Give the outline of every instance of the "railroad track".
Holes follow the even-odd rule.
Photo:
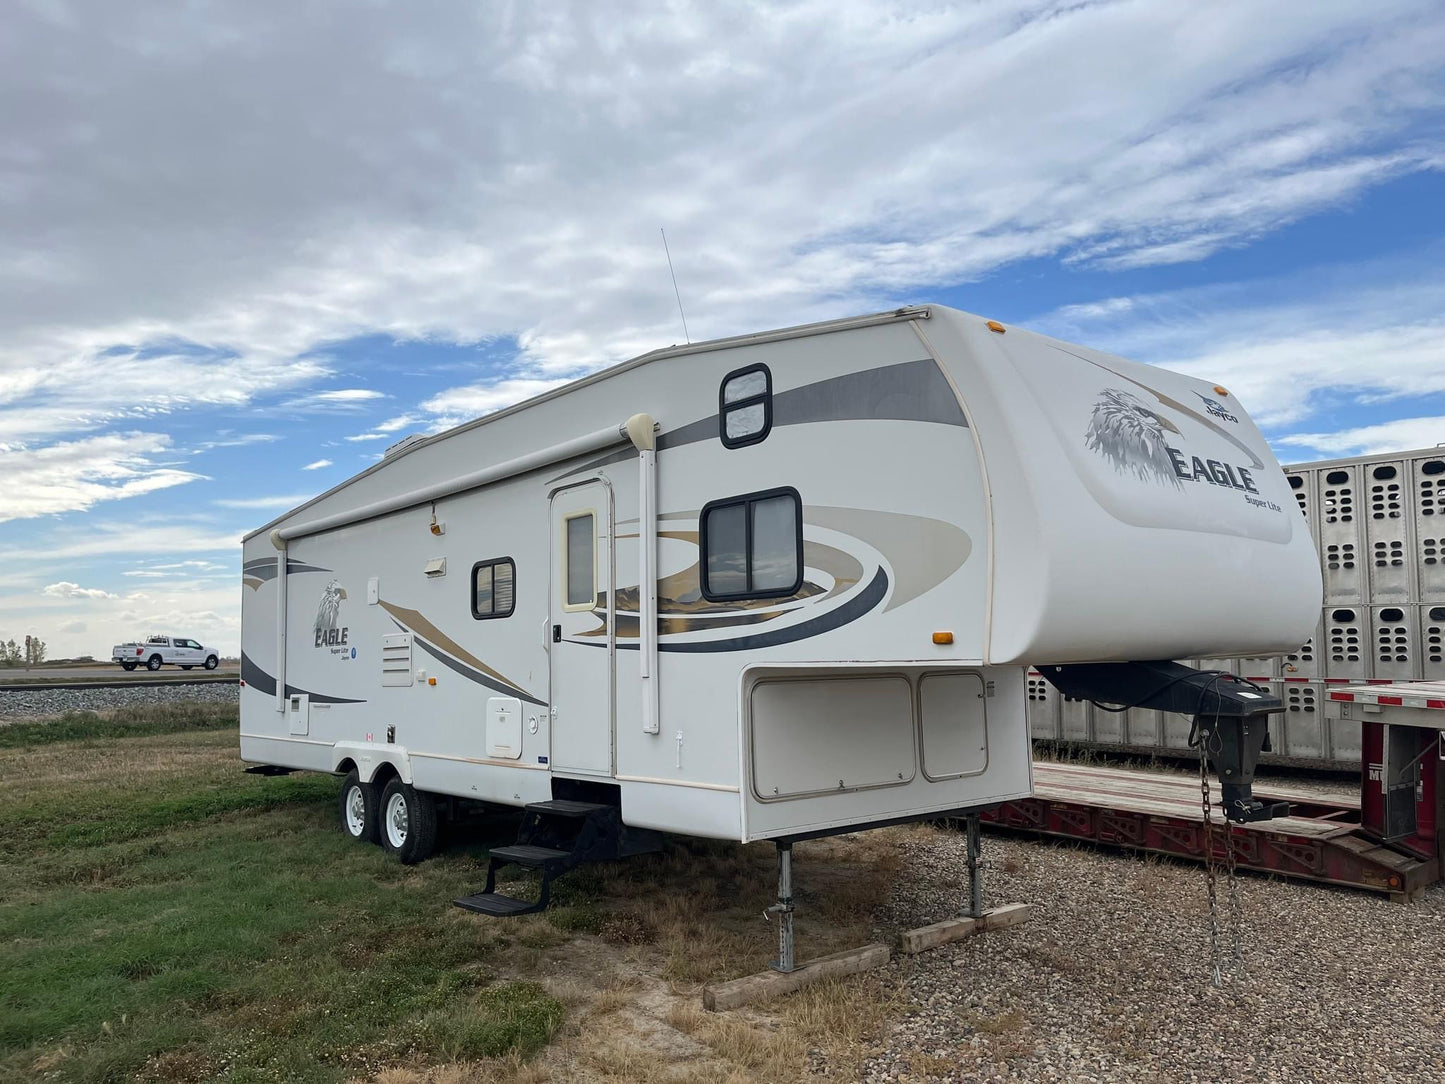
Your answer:
[[[131,679],[107,681],[81,681],[29,682],[0,684],[0,692],[13,692],[67,690],[91,690],[142,687],[185,686],[220,684],[239,684],[239,675],[229,675],[217,677],[166,678],[158,679]]]

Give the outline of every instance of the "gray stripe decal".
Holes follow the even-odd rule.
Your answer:
[[[414,641],[437,660],[460,675],[491,690],[541,706],[545,706],[545,702],[534,697],[520,689],[508,686],[489,678],[430,644],[412,631]],[[405,628],[398,622],[398,627]]]
[[[927,422],[967,427],[967,420],[952,388],[933,359],[927,358],[842,375],[773,394],[773,427],[818,422],[850,420],[899,420]],[[661,450],[719,437],[719,416],[715,414],[658,435],[657,446]],[[637,450],[629,447],[589,461],[553,481],[636,457]]]
[[[250,562],[243,566],[243,575],[258,579],[264,582],[274,579],[276,572],[276,561],[272,559],[262,559]],[[288,575],[293,574],[311,572],[329,572],[333,570],[296,561],[288,560],[287,569]]]
[[[243,652],[241,659],[241,679],[245,685],[255,688],[267,695],[274,695],[276,690],[276,679],[259,667]],[[365,703],[365,700],[348,699],[315,693],[289,684],[286,687],[286,695],[306,695],[312,702],[337,704],[354,703]]]

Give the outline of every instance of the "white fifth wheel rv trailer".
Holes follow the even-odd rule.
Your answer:
[[[1226,716],[1259,695],[1157,673],[1074,665],[1281,652],[1302,643],[1318,617],[1322,584],[1308,528],[1268,444],[1225,388],[931,305],[656,351],[436,436],[405,442],[374,466],[245,537],[240,755],[261,768],[345,773],[342,824],[413,861],[428,853],[440,796],[530,807],[543,819],[608,812],[613,834],[649,830],[733,840],[787,840],[986,807],[1031,793],[1024,669],[1031,664],[1100,698]],[[514,859],[541,865],[563,851],[534,837]],[[500,913],[490,880],[478,910]]]

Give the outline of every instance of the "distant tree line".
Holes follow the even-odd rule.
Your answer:
[[[21,666],[30,667],[44,662],[46,653],[46,643],[38,637],[30,636],[22,644],[14,640],[0,641],[0,665],[11,667]]]

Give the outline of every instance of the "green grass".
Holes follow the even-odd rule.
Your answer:
[[[134,737],[202,730],[234,729],[238,727],[238,708],[234,705],[180,703],[121,708],[102,716],[92,712],[68,712],[53,720],[16,723],[0,727],[0,749],[20,748],[49,743]]]
[[[232,733],[186,726],[159,736],[134,719],[122,738],[81,729],[87,737],[0,753],[0,1080],[108,1081],[133,1079],[338,1081],[392,1064],[534,1053],[547,1043],[562,1019],[562,1007],[534,983],[508,981],[529,926],[483,923],[449,906],[451,898],[476,889],[478,848],[451,850],[420,868],[402,868],[375,847],[357,846],[334,828],[337,780],[316,776],[270,778],[241,775]]]

